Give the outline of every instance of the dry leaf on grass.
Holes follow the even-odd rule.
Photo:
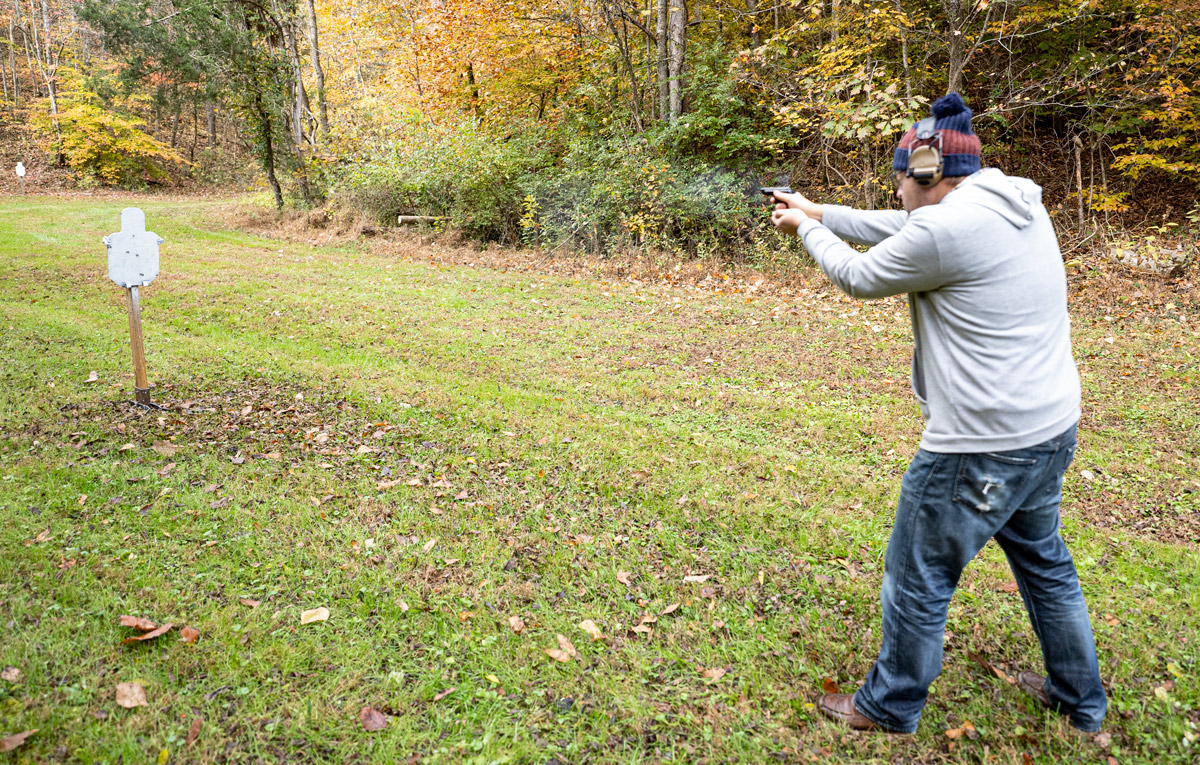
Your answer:
[[[388,716],[369,706],[365,706],[360,709],[359,718],[363,728],[369,732],[373,732],[381,730],[387,726],[388,722]]]
[[[680,603],[676,602],[669,605],[661,612],[661,615],[669,615],[673,613],[680,607]]]
[[[146,705],[148,703],[144,687],[141,683],[135,682],[127,682],[118,684],[115,691],[115,699],[117,704],[125,708],[133,708]]]
[[[186,748],[190,749],[199,735],[203,722],[203,717],[196,717],[189,726],[185,744]]]
[[[557,634],[557,639],[559,647],[545,650],[546,654],[557,661],[565,663],[570,661],[577,656],[577,652],[570,640],[561,634]]]
[[[601,629],[598,626],[593,620],[588,619],[581,622],[579,626],[582,630],[586,632],[591,636],[593,641],[599,641],[604,639]]]
[[[526,624],[520,616],[513,615],[508,618],[508,623],[513,632],[519,635],[525,630]]]
[[[243,597],[239,599],[239,603],[248,607],[255,608],[260,605],[261,601],[251,598]]]
[[[121,641],[122,645],[138,642],[143,642],[152,640],[164,634],[174,627],[173,623],[168,623],[150,631],[142,634],[129,637]]]
[[[194,643],[198,640],[200,635],[199,631],[192,627],[187,626],[182,629],[180,633],[182,641],[189,644]]]
[[[822,685],[824,692],[828,694],[840,694],[838,683],[831,678],[824,678]]]
[[[729,671],[728,668],[722,667],[718,667],[714,668],[707,668],[700,671],[701,678],[717,680],[721,678]]]
[[[437,538],[432,538],[423,545],[422,550],[427,553],[437,544]]]
[[[683,582],[688,583],[703,583],[707,581],[712,575],[688,575],[683,578]]]
[[[440,692],[436,694],[433,698],[433,702],[438,702],[455,692],[456,687],[451,687]]]
[[[964,735],[970,739],[975,739],[980,736],[974,725],[967,719],[961,727],[947,730],[945,731],[945,735],[951,739],[956,739]]]
[[[621,583],[627,586],[632,586],[632,573],[625,571],[618,571],[616,579]]]
[[[19,678],[21,673],[19,669],[13,666],[5,666],[4,668],[0,673],[0,679],[10,682],[16,682]]]
[[[7,752],[17,748],[23,744],[27,738],[38,732],[39,729],[34,729],[16,734],[0,739],[0,752]]]
[[[328,608],[324,607],[319,607],[314,609],[303,611],[301,615],[301,624],[304,625],[320,621],[328,621],[330,614]]]

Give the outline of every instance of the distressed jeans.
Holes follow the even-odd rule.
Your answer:
[[[1098,731],[1107,707],[1088,613],[1072,559],[1059,533],[1062,478],[1075,450],[1077,429],[1073,426],[1060,435],[1030,448],[999,453],[943,454],[918,450],[903,479],[894,528],[887,548],[881,596],[883,640],[880,656],[853,700],[857,709],[877,724],[894,732],[915,732],[931,683],[941,672],[944,634],[948,605],[963,569],[993,536],[1007,556],[1042,651],[1047,677],[1044,689],[1049,700],[1081,731]]]

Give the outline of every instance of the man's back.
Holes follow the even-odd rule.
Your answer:
[[[826,204],[823,224],[837,237],[806,236],[806,243],[839,287],[853,295],[870,298],[909,292],[915,339],[913,386],[927,423],[921,446],[928,451],[969,453],[1018,449],[1038,443],[1074,424],[1079,418],[1080,384],[1071,354],[1065,276],[1053,227],[1041,202],[1040,188],[1026,179],[1008,177],[992,168],[967,177],[938,204],[921,207],[906,217],[902,213],[861,211]],[[847,248],[836,237],[876,244],[867,253],[846,255]]]

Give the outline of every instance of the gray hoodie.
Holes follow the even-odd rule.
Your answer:
[[[1080,385],[1070,346],[1065,274],[1053,226],[1041,201],[1041,189],[1028,179],[1011,177],[989,167],[966,178],[938,204],[922,207],[909,214],[899,211],[861,211],[837,205],[824,205],[823,223],[807,220],[798,228],[807,249],[837,287],[856,298],[875,299],[908,292],[915,344],[911,382],[926,423],[920,448],[936,453],[973,453],[1005,451],[1029,447],[1057,435],[1078,421],[1080,414]],[[839,238],[873,246],[865,253],[859,253]]]

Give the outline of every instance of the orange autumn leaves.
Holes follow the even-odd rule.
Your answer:
[[[123,615],[119,617],[119,625],[133,629],[138,633],[125,638],[121,641],[122,645],[152,641],[165,634],[176,626],[172,623],[167,623],[161,626],[156,625],[153,621],[145,618],[128,615]],[[199,630],[189,626],[183,626],[180,631],[181,642],[188,644],[196,643],[200,636]]]

